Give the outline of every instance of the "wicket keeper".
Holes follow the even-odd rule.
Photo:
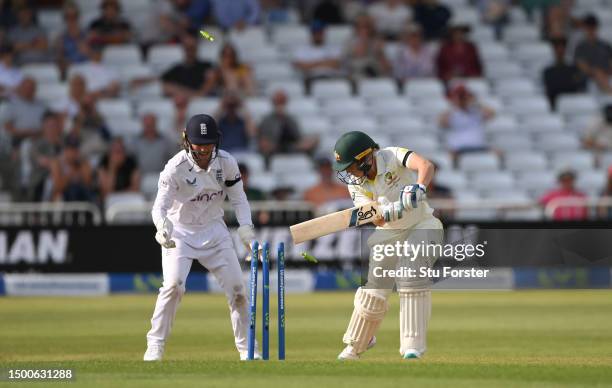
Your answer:
[[[183,149],[170,159],[160,175],[157,194],[152,211],[152,217],[157,230],[155,237],[162,249],[163,284],[160,289],[151,321],[151,328],[147,335],[147,348],[144,361],[160,361],[180,302],[185,290],[186,279],[194,259],[198,260],[217,280],[225,292],[229,306],[236,347],[242,360],[247,358],[247,336],[249,324],[248,293],[242,278],[242,273],[229,231],[223,220],[222,204],[227,194],[234,209],[239,223],[238,234],[248,250],[255,237],[251,214],[236,160],[228,153],[220,149],[221,134],[213,117],[203,114],[199,114],[190,118],[183,133]],[[258,351],[255,358],[261,358]]]
[[[431,279],[420,276],[414,277],[378,278],[373,274],[373,266],[382,266],[386,268],[408,267],[414,268],[433,265],[437,258],[421,256],[413,260],[408,257],[393,255],[384,258],[382,262],[372,260],[372,248],[378,244],[395,245],[397,241],[413,243],[442,243],[443,229],[441,222],[433,216],[433,210],[426,201],[427,185],[431,182],[434,172],[433,164],[418,154],[405,148],[396,147],[380,148],[371,137],[362,132],[352,131],[341,136],[335,145],[335,159],[333,166],[341,180],[346,184],[356,207],[372,201],[381,203],[381,212],[374,221],[376,229],[368,241],[370,252],[368,282],[357,290],[354,302],[354,310],[342,341],[347,345],[337,358],[344,360],[357,360],[361,354],[376,343],[375,335],[388,309],[388,297],[395,286],[399,294],[400,302],[400,354],[405,359],[421,358],[426,350],[426,333],[431,311]]]

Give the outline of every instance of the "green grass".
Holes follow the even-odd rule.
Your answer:
[[[389,387],[411,386],[496,387],[531,387],[612,386],[612,290],[598,291],[444,292],[434,292],[428,354],[423,360],[403,361],[398,353],[399,339],[397,297],[391,300],[392,306],[378,334],[378,345],[357,362],[338,362],[335,358],[342,348],[341,338],[352,309],[352,293],[289,294],[287,298],[287,361],[239,362],[235,351],[224,296],[188,293],[184,298],[162,364],[151,364],[140,361],[145,349],[145,336],[156,295],[133,295],[91,298],[0,298],[0,368],[62,367],[75,369],[77,378],[71,386],[148,387],[155,385],[183,387],[221,386],[276,387],[354,387],[358,386]],[[271,356],[276,357],[276,313],[272,311]],[[49,384],[0,382],[0,386],[44,386]]]

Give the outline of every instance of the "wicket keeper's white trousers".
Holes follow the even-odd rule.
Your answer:
[[[249,322],[248,303],[248,296],[242,276],[242,272],[232,242],[229,232],[223,222],[219,221],[205,228],[198,230],[184,228],[176,225],[172,236],[177,248],[168,249],[162,248],[163,283],[160,289],[151,322],[151,329],[146,336],[148,344],[164,344],[168,337],[177,311],[178,306],[185,291],[185,285],[193,260],[198,260],[216,279],[224,291],[229,305],[232,326],[235,339],[235,344],[239,352],[247,352],[247,335]],[[198,246],[194,247],[192,241],[198,241]]]

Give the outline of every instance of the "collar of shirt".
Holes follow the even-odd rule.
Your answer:
[[[205,170],[200,167],[194,160],[191,154],[188,154],[188,159],[189,161],[192,165],[193,170],[197,173],[204,171],[208,173],[210,173],[213,169],[218,167],[219,160],[218,162],[219,155],[217,153],[217,155],[209,164],[208,168]]]

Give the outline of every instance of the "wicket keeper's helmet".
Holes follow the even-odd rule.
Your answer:
[[[348,184],[361,184],[366,177],[353,177],[345,171],[351,164],[356,163],[359,170],[363,171],[365,176],[372,166],[372,161],[371,154],[375,149],[379,149],[379,145],[370,137],[365,133],[358,131],[352,131],[342,135],[337,141],[334,148],[334,154],[335,158],[333,164],[333,169],[337,171],[339,179]]]
[[[215,144],[215,148],[214,153],[208,162],[217,156],[220,145],[222,135],[218,128],[215,120],[212,116],[204,114],[197,114],[190,118],[183,133],[183,146],[186,152],[192,156],[194,160],[199,161],[198,153],[193,150],[191,146],[194,145],[198,145]]]

